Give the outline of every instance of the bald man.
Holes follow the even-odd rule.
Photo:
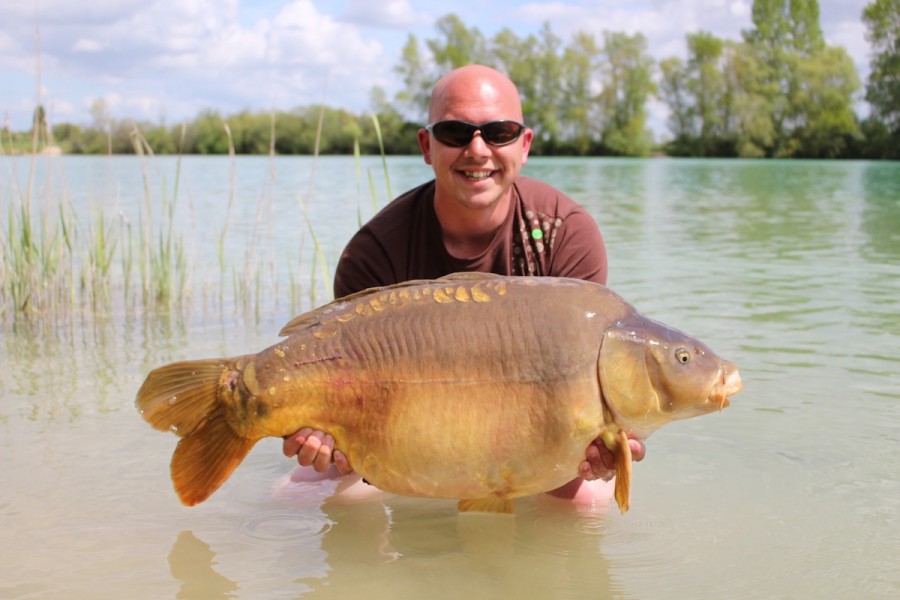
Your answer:
[[[469,65],[453,70],[438,81],[431,94],[427,125],[418,131],[418,142],[425,161],[434,170],[434,179],[396,198],[356,233],[341,255],[333,282],[335,299],[375,286],[384,286],[416,279],[430,279],[461,271],[517,275],[572,277],[607,284],[607,259],[603,239],[593,218],[571,199],[550,185],[519,175],[527,160],[534,133],[524,124],[520,96],[514,83],[506,75],[483,65]],[[353,470],[328,433],[304,428],[285,438],[283,449],[285,456],[296,456],[300,465],[322,473],[333,467],[344,476]],[[579,477],[550,494],[558,497],[593,500],[610,494],[611,486],[585,484],[586,479],[608,481],[614,476],[613,456],[602,442],[589,444],[585,459],[579,467]],[[645,454],[643,444],[631,439],[632,458],[640,461]]]

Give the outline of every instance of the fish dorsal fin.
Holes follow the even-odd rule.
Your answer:
[[[279,335],[288,336],[320,324],[325,318],[333,314],[346,304],[354,302],[365,297],[389,291],[437,282],[446,282],[479,281],[495,278],[499,275],[489,273],[477,272],[458,272],[436,279],[423,279],[411,280],[387,286],[372,287],[335,300],[330,303],[302,314],[292,319],[280,330]]]
[[[333,314],[344,306],[361,298],[381,293],[385,291],[428,283],[434,280],[412,280],[388,286],[378,286],[365,289],[332,301],[327,304],[297,316],[284,325],[278,334],[281,336],[288,336],[320,324],[325,318]]]
[[[510,514],[514,513],[514,501],[510,499],[503,499],[495,497],[477,499],[463,499],[458,502],[458,508],[460,512],[486,512]]]
[[[435,281],[452,281],[456,282],[465,281],[478,281],[490,279],[495,279],[501,276],[493,273],[479,272],[472,271],[474,272],[456,272],[439,278]]]

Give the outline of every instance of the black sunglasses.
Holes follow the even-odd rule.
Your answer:
[[[522,123],[510,120],[497,120],[476,125],[464,121],[454,120],[446,120],[427,125],[425,129],[433,134],[438,141],[447,146],[454,147],[462,147],[468,145],[472,140],[476,131],[480,131],[483,139],[486,143],[495,146],[502,146],[507,145],[515,141],[520,137],[526,126]]]

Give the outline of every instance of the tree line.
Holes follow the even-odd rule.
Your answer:
[[[742,32],[740,40],[723,39],[704,31],[686,35],[686,58],[667,57],[657,63],[648,53],[644,35],[605,31],[600,37],[581,31],[565,42],[546,23],[538,33],[521,37],[507,27],[489,38],[451,13],[436,21],[437,37],[421,40],[410,33],[394,70],[403,83],[392,102],[381,88],[371,90],[371,112],[361,115],[324,106],[306,106],[284,111],[222,115],[213,110],[203,111],[192,121],[179,126],[112,120],[102,100],[94,102],[92,126],[61,124],[41,133],[69,153],[133,153],[140,137],[155,153],[217,154],[228,153],[329,154],[360,153],[413,154],[418,152],[415,133],[424,121],[429,94],[436,79],[453,68],[474,62],[489,65],[507,73],[520,88],[525,121],[535,130],[533,153],[541,155],[593,155],[642,156],[655,152],[683,156],[843,158],[900,158],[900,0],[872,0],[860,14],[871,46],[870,76],[864,87],[846,49],[824,43],[817,0],[753,0],[752,27]],[[655,145],[648,124],[648,103],[654,98],[668,108],[669,141]],[[863,90],[871,111],[864,119],[855,113],[854,101]],[[39,106],[34,123],[45,123]]]

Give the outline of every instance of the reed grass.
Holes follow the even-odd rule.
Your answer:
[[[379,120],[378,122],[377,114],[373,114],[372,119],[378,143],[380,154],[385,180],[387,196],[389,200],[394,197],[391,189],[388,168],[381,130]],[[373,201],[374,199],[374,191],[373,193]],[[375,207],[377,211],[377,203]]]
[[[141,182],[139,207],[133,221],[114,206],[109,194],[93,202],[89,210],[78,213],[64,183],[59,157],[41,157],[38,169],[38,153],[31,155],[25,186],[16,169],[22,165],[4,152],[4,139],[0,143],[0,182],[0,214],[5,222],[0,229],[0,314],[9,323],[69,320],[78,315],[127,314],[148,320],[186,313],[199,299],[222,312],[237,311],[259,322],[267,303],[289,302],[292,314],[298,312],[304,287],[311,307],[321,302],[318,293],[321,283],[330,292],[332,286],[328,257],[311,215],[316,164],[315,157],[306,196],[296,193],[302,227],[298,229],[298,243],[293,250],[280,255],[274,251],[272,228],[272,199],[276,177],[273,116],[268,179],[258,198],[252,229],[245,243],[242,261],[229,260],[226,248],[242,242],[234,238],[233,213],[237,198],[237,164],[231,131],[223,121],[229,144],[228,200],[216,238],[216,269],[197,268],[189,251],[189,234],[177,215],[184,212],[181,185],[183,164],[181,155],[175,158],[174,173],[163,173],[148,142],[136,125],[132,132],[132,143],[139,163]],[[367,172],[373,211],[379,206],[372,169]],[[279,263],[287,260],[287,281],[279,281]],[[361,167],[357,143],[357,189],[361,189]],[[388,195],[390,191],[386,159],[381,153]],[[312,244],[312,261],[304,250],[307,236]],[[206,235],[210,225],[202,221],[198,235]],[[297,275],[305,270],[310,274],[307,282]],[[364,212],[360,204],[358,218],[361,225]],[[322,126],[320,121],[317,133],[317,148]],[[41,169],[47,171],[41,183]]]
[[[2,254],[0,273],[3,284],[0,288],[0,313],[7,313],[30,315],[37,312],[52,311],[65,304],[71,290],[71,271],[64,266],[71,263],[73,225],[65,211],[59,210],[59,222],[52,222],[48,202],[43,210],[35,211],[33,202],[36,172],[35,158],[29,162],[28,180],[24,190],[18,187],[18,174],[14,164],[8,163],[9,187],[2,195],[5,206],[0,207],[0,212],[6,214],[6,226],[0,233],[0,250]],[[44,188],[52,191],[52,172],[48,170]],[[1,145],[0,156],[6,156]]]
[[[144,306],[154,304],[161,309],[171,309],[174,303],[180,303],[186,300],[187,265],[183,238],[175,234],[175,210],[180,186],[182,155],[177,156],[172,193],[168,193],[167,179],[160,173],[160,194],[158,198],[161,210],[161,220],[157,226],[154,213],[154,197],[150,169],[153,152],[140,130],[135,126],[132,131],[132,143],[141,165],[144,188],[144,199],[138,243],[142,251],[140,260],[141,288]],[[182,127],[182,142],[186,128]]]

